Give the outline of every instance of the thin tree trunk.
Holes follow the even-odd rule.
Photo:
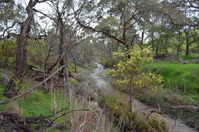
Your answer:
[[[178,42],[176,54],[177,58],[179,57],[181,44],[181,32],[179,30],[178,35]]]
[[[155,50],[154,39],[154,32],[152,32],[151,40],[151,44],[153,52],[154,54]]]
[[[185,35],[186,43],[186,50],[185,55],[189,55],[190,44],[189,43],[189,31],[185,31]]]
[[[61,17],[60,13],[58,13],[59,19],[58,17],[59,21],[58,19],[59,27],[60,38],[59,42],[60,40],[59,49],[59,56],[60,62],[59,63],[60,67],[64,65],[65,63],[65,57],[62,57],[62,56],[64,49],[64,26],[63,21]],[[59,77],[63,78],[64,76],[64,68],[60,71],[59,76]]]

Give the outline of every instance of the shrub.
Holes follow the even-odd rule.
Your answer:
[[[121,87],[127,86],[127,87],[129,90],[130,95],[132,95],[132,89],[135,96],[137,94],[140,92],[144,91],[152,94],[162,88],[161,82],[162,84],[162,78],[160,75],[148,72],[149,73],[141,73],[139,69],[140,66],[146,62],[150,62],[152,59],[152,53],[150,49],[146,48],[140,48],[139,46],[135,46],[131,49],[125,51],[127,52],[118,52],[114,53],[114,57],[118,58],[120,60],[119,61],[114,67],[114,68],[107,70],[108,73],[115,77],[116,77],[116,84]]]
[[[148,120],[144,120],[146,119],[140,117],[136,112],[132,112],[131,109],[128,104],[121,101],[118,97],[108,95],[110,96],[104,96],[101,98],[99,103],[100,107],[104,107],[106,110],[106,114],[112,118],[116,124],[116,125],[121,126],[121,131],[130,131],[135,130],[139,132],[168,132],[168,126],[167,126],[165,121],[154,118],[149,118]]]
[[[12,66],[13,65],[15,61],[16,47],[16,42],[15,44],[14,40],[6,40],[5,43],[1,42],[0,43],[0,56],[1,60],[0,58],[0,63],[2,67],[8,66]]]

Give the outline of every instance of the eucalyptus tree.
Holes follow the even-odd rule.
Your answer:
[[[23,20],[24,16],[23,11],[24,10],[22,6],[19,4],[17,5],[13,2],[15,1],[10,0],[12,1],[10,1],[6,3],[4,2],[0,3],[0,40],[4,40],[8,39],[14,35],[16,35],[19,30],[18,31],[17,27],[20,23],[22,18]]]
[[[184,41],[181,40],[185,40],[185,51],[185,55],[189,55],[190,51],[191,41],[195,35],[192,31],[193,30],[198,29],[199,25],[199,21],[198,17],[199,13],[199,2],[195,0],[188,0],[190,1],[184,0],[165,0],[161,2],[163,6],[162,6],[161,10],[157,11],[159,12],[163,15],[166,20],[167,18],[167,24],[169,24],[173,31],[174,32],[178,32],[178,37],[177,56],[179,56],[179,51],[181,46]],[[176,31],[173,30],[176,29]],[[184,33],[181,33],[182,32]],[[185,35],[182,35],[183,34]],[[185,38],[182,38],[183,37]]]
[[[16,45],[17,43],[16,60],[16,68],[13,76],[8,83],[4,92],[5,95],[9,97],[13,97],[13,96],[17,95],[17,88],[21,83],[23,80],[24,75],[26,70],[26,56],[27,44],[27,40],[30,36],[29,37],[29,33],[31,29],[31,24],[34,18],[34,13],[33,8],[34,8],[36,4],[47,1],[45,0],[30,0],[26,8],[27,17],[20,23],[21,27],[20,28],[20,32],[18,36],[17,34],[17,38]],[[18,83],[18,84],[16,83],[17,81]]]
[[[181,10],[177,8],[171,8],[172,3],[156,0],[105,0],[95,1],[96,4],[91,3],[94,1],[84,0],[80,5],[78,10],[76,10],[76,19],[78,24],[84,28],[94,32],[101,36],[103,36],[111,39],[113,42],[121,44],[128,49],[135,44],[140,44],[141,47],[150,35],[151,28],[161,25],[161,21],[165,21],[163,22],[167,25],[171,24],[170,19],[172,19],[172,22],[176,22],[183,21],[184,19],[181,14],[183,14]],[[155,35],[155,31],[152,36],[154,40]]]
[[[54,40],[56,39],[58,40],[57,44],[55,43],[51,46],[57,47],[59,48],[55,48],[58,50],[58,58],[52,65],[48,67],[47,72],[50,72],[59,64],[60,67],[64,65],[66,65],[66,61],[67,55],[73,46],[77,45],[79,42],[77,41],[81,40],[79,36],[78,31],[80,30],[79,26],[76,25],[74,21],[74,15],[72,11],[73,7],[73,1],[71,0],[61,0],[59,1],[51,0],[47,3],[51,6],[52,12],[48,14],[42,13],[42,12],[38,10],[34,10],[37,12],[48,18],[52,21],[52,25],[54,30]],[[63,78],[64,76],[64,67],[60,72],[59,77]]]
[[[107,0],[106,1],[102,0],[97,3],[98,4],[91,5],[91,2],[86,1],[82,4],[83,7],[80,6],[81,8],[77,11],[76,15],[76,19],[79,25],[92,31],[99,33],[104,36],[105,36],[121,44],[125,47],[128,48],[134,44],[135,40],[139,38],[139,34],[137,30],[138,30],[140,26],[143,22],[145,20],[144,13],[146,13],[144,9],[146,5],[153,5],[154,1],[135,0],[119,0],[115,1]],[[90,7],[88,11],[88,8],[82,8],[84,7],[88,7],[89,6]],[[96,25],[97,26],[92,26],[92,25]],[[93,14],[95,15],[90,15]]]

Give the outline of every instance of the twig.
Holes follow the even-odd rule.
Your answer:
[[[70,103],[68,103],[67,107],[64,108],[54,114],[47,116],[48,118],[56,115],[62,112],[63,111],[68,109],[70,105]]]
[[[42,131],[46,129],[51,126],[54,122],[55,121],[61,117],[62,117],[71,113],[81,111],[91,111],[88,109],[79,109],[77,110],[72,110],[68,112],[64,113],[60,115],[54,119],[45,127],[44,127]]]

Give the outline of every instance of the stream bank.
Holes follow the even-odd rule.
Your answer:
[[[95,82],[95,83],[97,87],[100,91],[106,91],[103,93],[109,93],[113,95],[120,95],[121,98],[123,98],[123,100],[127,100],[128,96],[127,94],[120,92],[119,91],[114,89],[111,85],[110,82],[107,81],[101,76],[100,75],[104,70],[103,66],[97,62],[95,63],[97,67],[95,68],[93,73],[91,73],[91,76]],[[183,123],[183,122],[179,120],[175,120],[166,115],[162,115],[155,113],[154,113],[150,116],[158,117],[161,121],[161,119],[165,121],[169,127],[169,132],[197,132],[197,131],[189,127],[184,124]],[[145,113],[149,113],[149,112],[154,109],[142,103],[138,100],[134,99],[132,107],[133,106],[132,110],[135,112],[137,112],[142,115]]]

